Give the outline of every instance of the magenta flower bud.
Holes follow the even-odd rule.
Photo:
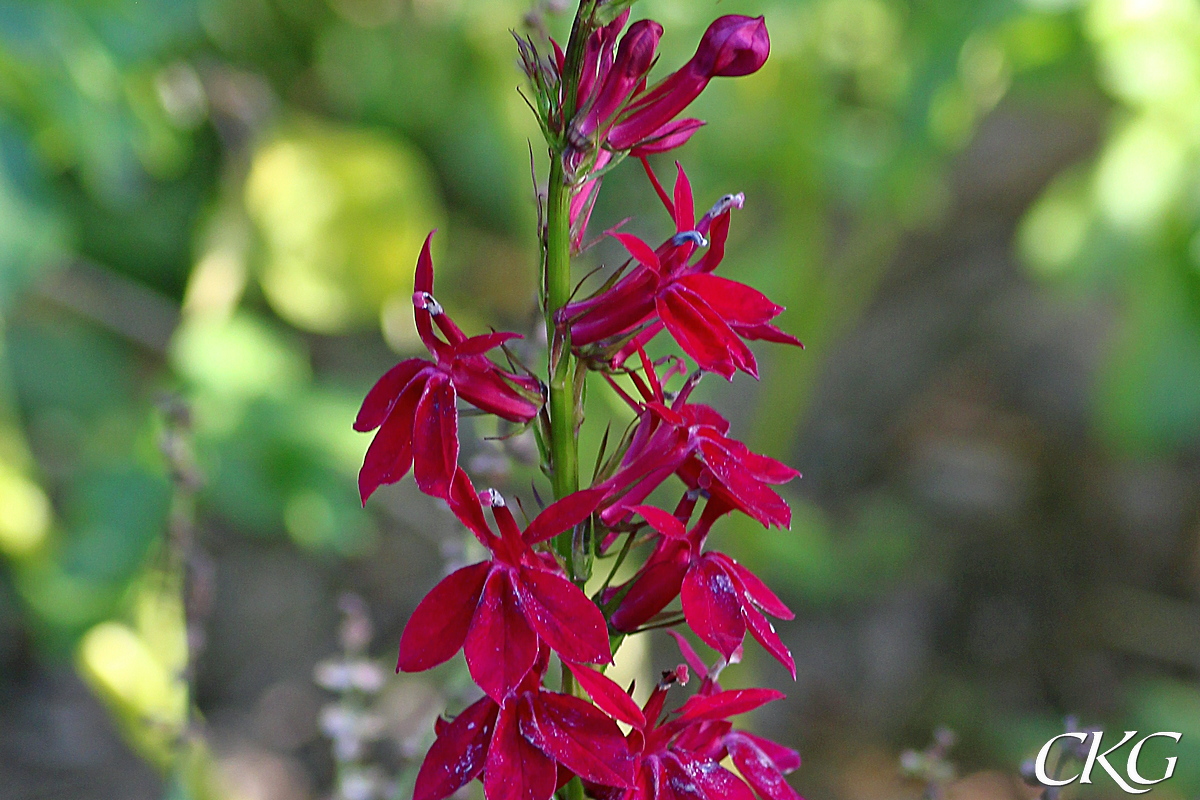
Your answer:
[[[769,56],[770,44],[764,19],[736,15],[728,15],[715,20],[706,31],[692,59],[654,88],[637,98],[624,117],[609,131],[608,144],[613,150],[627,150],[656,135],[694,100],[715,76],[731,77],[746,75],[758,70]]]
[[[615,59],[599,85],[595,98],[583,119],[576,124],[575,133],[581,137],[588,137],[601,125],[616,113],[640,84],[651,67],[663,29],[660,24],[651,20],[640,20],[631,26],[620,42]]]

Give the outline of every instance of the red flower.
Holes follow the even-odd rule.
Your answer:
[[[566,579],[552,555],[535,553],[531,546],[570,528],[590,515],[602,498],[602,491],[592,490],[574,493],[548,507],[522,532],[498,493],[490,490],[481,496],[491,507],[500,535],[494,534],[485,519],[479,497],[463,471],[457,471],[448,499],[454,513],[492,553],[492,560],[461,568],[438,583],[415,609],[401,637],[397,671],[421,671],[446,661],[463,648],[472,679],[498,703],[517,687],[534,666],[541,641],[567,662],[606,663],[611,661],[607,625],[600,611],[579,588]]]
[[[681,674],[686,678],[686,667],[665,674],[642,709],[643,723],[630,723],[633,729],[627,737],[638,761],[633,786],[623,792],[591,786],[593,794],[606,800],[678,800],[752,800],[755,792],[764,800],[801,800],[782,776],[800,766],[797,752],[765,739],[733,730],[728,718],[783,697],[781,692],[765,689],[721,690],[714,680],[706,680],[701,692],[688,700],[678,711],[663,717],[662,712],[669,686],[678,681]],[[720,765],[728,754],[741,772],[741,778]],[[611,692],[621,690],[601,675],[600,679],[612,684]]]
[[[486,352],[520,335],[513,333],[493,333],[467,338],[433,297],[433,267],[430,252],[432,231],[426,239],[417,264],[413,301],[416,326],[422,340],[436,360],[410,359],[401,362],[384,374],[366,395],[353,427],[361,433],[380,428],[366,453],[359,475],[360,496],[363,502],[381,485],[399,482],[412,466],[419,489],[429,494],[445,498],[456,471],[459,450],[457,402],[458,396],[482,410],[514,422],[526,423],[538,413],[542,404],[541,387],[536,380],[503,370],[486,357]],[[447,342],[434,333],[435,323]]]
[[[784,310],[761,293],[741,283],[711,274],[723,259],[731,209],[742,205],[743,195],[726,195],[696,222],[690,183],[679,164],[673,198],[668,198],[647,165],[647,171],[676,225],[676,234],[655,249],[633,234],[613,233],[630,254],[637,265],[611,287],[590,298],[566,305],[559,313],[559,322],[570,326],[572,346],[579,350],[593,344],[598,350],[615,351],[610,361],[616,366],[665,327],[683,349],[701,368],[719,373],[729,380],[738,369],[757,377],[756,359],[742,339],[762,339],[802,346],[798,340],[769,323]],[[687,263],[698,247],[708,246],[706,253],[693,263]]]
[[[613,591],[625,594],[609,622],[618,631],[633,631],[648,621],[676,597],[680,596],[686,621],[701,639],[729,659],[742,644],[747,629],[768,652],[788,669],[794,679],[796,675],[793,657],[763,612],[782,619],[791,619],[795,616],[770,589],[751,572],[723,553],[702,550],[712,523],[727,510],[710,500],[697,524],[688,532],[684,522],[692,509],[685,504],[683,520],[653,507],[635,508],[660,536],[656,549],[641,570],[627,585]]]
[[[642,395],[643,403],[630,398],[613,381],[612,386],[640,413],[638,423],[621,463],[614,474],[598,485],[608,492],[601,518],[607,524],[613,524],[629,514],[631,507],[640,503],[671,474],[677,474],[690,489],[707,493],[727,510],[740,510],[766,526],[790,527],[791,513],[788,504],[769,486],[785,483],[801,475],[798,471],[772,458],[751,452],[743,443],[728,437],[729,422],[709,405],[686,402],[700,374],[693,374],[668,408],[661,384],[644,351],[640,352],[647,381],[630,372]]]
[[[442,800],[482,774],[486,800],[547,800],[568,776],[561,774],[558,765],[594,784],[627,789],[633,782],[635,761],[619,728],[611,718],[579,698],[543,690],[541,683],[548,659],[544,648],[536,666],[518,688],[499,703],[487,696],[467,708],[452,721],[437,720],[437,738],[419,769],[412,800]]]

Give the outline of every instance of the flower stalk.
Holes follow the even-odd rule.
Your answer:
[[[723,258],[732,212],[744,204],[741,193],[725,195],[698,218],[689,181],[679,163],[672,193],[667,194],[647,158],[681,146],[705,123],[678,116],[714,78],[751,74],[765,62],[770,46],[764,19],[726,14],[710,24],[690,61],[657,83],[648,81],[663,27],[650,19],[628,23],[633,0],[580,0],[566,49],[519,37],[516,44],[551,160],[541,229],[541,296],[548,350],[544,383],[519,364],[505,370],[487,354],[520,335],[497,331],[468,337],[436,299],[429,239],[418,258],[413,299],[415,325],[431,357],[397,363],[367,394],[354,427],[376,432],[358,478],[362,498],[412,472],[419,490],[444,500],[489,555],[444,577],[414,609],[401,637],[397,670],[427,670],[463,652],[470,676],[484,696],[453,718],[442,720],[415,782],[414,800],[444,800],[478,777],[489,800],[670,800],[684,795],[723,800],[800,800],[782,777],[800,764],[794,750],[733,730],[729,718],[782,696],[763,689],[722,691],[715,673],[738,660],[748,633],[795,677],[794,658],[766,616],[789,620],[793,614],[754,574],[706,544],[711,527],[726,514],[743,513],[769,527],[790,525],[790,508],[771,486],[797,478],[799,473],[729,437],[729,423],[715,409],[690,399],[702,373],[758,375],[750,341],[800,344],[770,322],[784,309],[748,286],[712,274]],[[628,233],[611,231],[630,256],[602,285],[576,300],[571,257],[580,250],[604,175],[631,156],[641,162],[675,229],[658,248]],[[460,464],[459,401],[518,425],[533,425],[555,500],[521,528],[501,491],[476,488]],[[685,624],[721,657],[713,672],[673,630],[685,663],[666,673],[643,707],[603,673],[626,637]],[[581,488],[578,440],[588,376],[595,371],[604,380],[596,385],[630,407],[635,419],[610,447],[606,433],[588,486]],[[703,678],[698,692],[676,712],[663,713],[669,688],[687,683],[689,668]],[[681,355],[652,361],[645,347],[664,331],[699,368],[690,375]],[[646,503],[674,479],[684,484],[673,512]],[[589,597],[584,591],[597,559],[613,559],[602,586]],[[618,570],[636,550],[646,556],[631,578],[615,586]],[[547,687],[552,653],[563,665],[556,691]],[[720,765],[728,756],[742,777]]]

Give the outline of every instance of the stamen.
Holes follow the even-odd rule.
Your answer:
[[[506,503],[501,493],[497,489],[489,488],[480,493],[480,498],[482,502],[494,508],[499,507],[505,507]]]
[[[707,214],[708,218],[714,218],[719,215],[724,213],[731,208],[741,209],[744,205],[745,199],[744,193],[739,192],[735,194],[726,194],[718,200]]]
[[[708,242],[704,236],[697,230],[678,232],[672,239],[673,246],[680,246],[689,241],[698,247],[704,247],[708,246]]]
[[[436,300],[431,293],[420,291],[413,293],[413,305],[418,309],[426,310],[433,316],[437,316],[444,313],[442,306]]]

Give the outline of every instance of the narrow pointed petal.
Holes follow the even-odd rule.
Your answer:
[[[409,359],[399,363],[385,373],[368,392],[362,404],[353,426],[355,431],[364,432],[372,430],[382,425],[403,391],[422,369],[433,366],[425,359]]]
[[[708,668],[692,646],[683,635],[676,631],[668,630],[667,632],[675,640],[686,663],[701,677],[707,676]]]
[[[737,333],[745,339],[769,341],[776,343],[787,344],[804,348],[803,342],[795,336],[784,331],[772,324],[745,325],[733,322],[732,326]]]
[[[607,629],[603,615],[579,588],[564,578],[544,570],[522,566],[515,580],[517,589],[525,615],[536,632],[562,659],[579,663],[607,663],[612,660]]]
[[[655,531],[667,537],[677,539],[685,538],[686,532],[684,522],[665,511],[651,506],[639,505],[630,507],[630,511],[640,514]]]
[[[789,672],[794,681],[796,678],[796,669],[794,659],[790,651],[782,641],[771,622],[756,608],[748,602],[744,602],[742,608],[743,616],[752,635],[767,651],[770,655],[780,662]]]
[[[742,283],[711,274],[698,273],[679,278],[678,282],[702,296],[709,305],[730,324],[736,323],[748,325],[754,325],[766,323],[782,312],[784,308],[774,303],[764,294]]]
[[[454,349],[457,356],[480,356],[510,340],[523,338],[521,334],[510,332],[495,332],[467,338]]]
[[[643,265],[657,272],[661,271],[661,263],[655,251],[643,240],[632,234],[618,232],[609,234],[614,238],[618,239],[634,259]]]
[[[782,773],[771,758],[752,740],[747,737],[732,735],[726,738],[726,742],[731,758],[741,774],[763,800],[801,800],[800,796],[785,780]]]
[[[747,785],[733,773],[720,766],[717,762],[683,753],[675,753],[667,760],[668,766],[673,759],[678,763],[693,785],[698,788],[700,797],[695,800],[754,800],[753,794]],[[669,774],[673,770],[667,766]]]
[[[703,641],[729,658],[742,641],[745,633],[745,623],[742,616],[740,599],[736,587],[728,573],[712,560],[703,558],[691,566],[681,588],[682,605],[688,624]]]
[[[489,527],[476,491],[465,471],[460,468],[456,470],[449,494],[446,499],[452,511],[459,520],[472,531],[480,542],[491,551],[496,545],[496,537]]]
[[[740,362],[731,351],[731,347],[746,348],[724,321],[700,297],[685,289],[676,286],[662,293],[657,299],[656,306],[661,320],[680,346],[701,367],[731,379]]]
[[[410,469],[413,459],[412,439],[415,411],[424,389],[424,382],[418,379],[411,381],[398,398],[367,451],[358,478],[360,497],[363,504],[379,486],[399,481]]]
[[[548,692],[522,697],[522,731],[531,742],[544,752],[585,780],[609,786],[628,787],[633,783],[635,762],[628,749],[625,737],[614,721],[592,705],[577,697]]]
[[[680,710],[679,721],[715,721],[724,719],[751,711],[769,702],[781,699],[786,696],[777,690],[761,688],[727,690],[711,695],[697,695],[690,698]]]
[[[595,510],[603,499],[606,493],[603,488],[593,488],[575,492],[553,503],[544,510],[529,524],[524,533],[525,542],[532,545],[543,541],[572,528],[577,524],[587,519]]]
[[[414,476],[421,491],[435,497],[445,498],[449,493],[451,483],[456,473],[459,448],[457,424],[458,420],[457,396],[453,383],[443,372],[429,379],[421,399],[417,406],[413,431]]]
[[[516,687],[534,664],[538,651],[537,637],[526,621],[506,571],[498,569],[492,572],[485,586],[464,645],[465,654],[470,674],[477,685],[499,703]]]
[[[414,293],[425,293],[432,294],[434,279],[431,252],[431,242],[436,229],[428,234],[421,251],[417,262],[414,280]],[[443,344],[439,341],[433,331],[432,322],[432,315],[428,309],[414,306],[414,319],[419,336],[431,353],[436,353],[444,348]]]
[[[663,609],[679,595],[681,586],[688,569],[688,550],[681,541],[670,556],[644,569],[611,617],[612,626],[617,630],[627,632],[635,630]]]
[[[398,671],[413,672],[425,670],[449,660],[463,646],[490,570],[489,562],[481,562],[455,571],[438,583],[418,604],[404,629],[399,646]]]
[[[746,593],[754,603],[767,613],[777,618],[788,620],[794,619],[794,614],[763,581],[745,567],[733,559],[718,553],[728,569],[732,569]]]
[[[639,729],[646,727],[646,720],[641,710],[626,691],[601,672],[584,666],[567,663],[567,667],[592,699],[596,706],[612,717]]]
[[[759,736],[743,731],[737,731],[730,734],[729,738],[736,738],[748,741],[761,750],[779,771],[786,774],[796,770],[801,766],[801,757],[797,751],[785,746]]]
[[[485,697],[468,707],[453,720],[439,729],[437,738],[426,755],[417,776],[413,792],[413,800],[442,800],[467,784],[481,773],[486,761],[488,747],[495,724],[498,708],[495,702]]]
[[[720,481],[741,509],[765,526],[776,525],[786,528],[790,526],[791,512],[786,502],[766,484],[748,475],[740,468],[740,464],[724,449],[710,442],[702,442],[699,449],[704,463]]]
[[[695,217],[693,195],[690,182],[681,165],[676,161],[677,175],[673,192],[674,218],[677,230],[682,232],[694,230],[695,225]]]
[[[662,126],[644,138],[641,142],[629,152],[631,156],[637,158],[643,158],[649,155],[666,152],[678,148],[684,144],[702,127],[706,124],[703,120],[692,118],[686,118],[673,121]]]
[[[486,359],[457,360],[450,370],[457,393],[466,401],[484,411],[513,422],[526,423],[537,414],[541,407],[540,387],[535,380],[505,372]]]
[[[500,709],[489,749],[484,774],[484,791],[486,800],[549,800],[555,790],[557,779],[557,771],[554,761],[529,742],[520,732],[517,711],[518,703],[510,701]]]

